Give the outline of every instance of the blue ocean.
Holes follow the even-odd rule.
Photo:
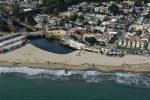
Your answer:
[[[132,73],[128,72],[106,73],[95,71],[68,71],[66,74],[65,70],[57,70],[41,69],[37,69],[25,67],[18,68],[16,67],[0,67],[0,100],[150,100],[150,73]]]

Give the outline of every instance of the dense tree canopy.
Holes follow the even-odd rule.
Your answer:
[[[0,32],[10,32],[9,27],[8,29],[7,23],[6,23],[2,20],[0,18]]]
[[[4,14],[8,14],[9,12],[5,7],[1,6],[0,7],[0,12],[3,12]]]
[[[38,6],[40,7],[44,7],[48,8],[44,10],[46,11],[44,12],[49,13],[54,13],[55,15],[56,11],[56,8],[58,12],[61,11],[65,10],[69,7],[68,6],[80,3],[81,2],[85,2],[83,1],[88,2],[104,2],[111,1],[115,1],[120,2],[118,1],[122,2],[124,0],[43,0],[44,3],[41,5]],[[147,2],[150,0],[145,0],[143,1]],[[139,2],[137,2],[137,5],[141,3]],[[52,10],[55,9],[55,11]]]
[[[16,14],[20,13],[20,6],[19,5],[15,5],[12,10],[12,14]]]
[[[114,14],[114,15],[119,14],[119,8],[116,4],[112,4],[109,8],[109,11]]]
[[[32,26],[35,26],[37,23],[32,15],[28,14],[30,15],[27,15],[27,23]]]
[[[8,24],[4,21],[0,19],[0,32],[18,32],[18,30],[17,26],[13,25],[15,24],[10,25]]]
[[[70,15],[68,19],[70,21],[76,21],[78,16],[77,14],[73,14],[75,15]]]

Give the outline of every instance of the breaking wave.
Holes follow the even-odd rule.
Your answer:
[[[123,73],[119,72],[115,73],[104,73],[96,71],[67,71],[67,72],[64,70],[58,70],[40,69],[36,68],[22,67],[0,67],[0,74],[11,73],[19,73],[24,74],[29,78],[46,78],[54,80],[83,80],[87,82],[96,82],[111,81],[123,84],[135,85],[140,86],[150,87],[150,73],[133,73],[129,72]]]

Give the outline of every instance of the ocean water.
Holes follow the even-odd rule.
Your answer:
[[[57,70],[39,69],[35,69],[26,67],[16,68],[12,68],[0,67],[0,100],[150,100],[150,74],[148,73],[145,74],[141,73],[105,73],[94,71],[70,71],[66,74],[64,70]]]

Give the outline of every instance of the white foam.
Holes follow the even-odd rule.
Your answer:
[[[26,74],[30,76],[32,76],[40,74],[50,74],[58,76],[64,75],[65,73],[65,71],[63,70],[56,70],[58,71],[54,70],[55,71],[44,69],[39,69],[37,68],[33,69],[35,68],[23,67],[0,67],[0,73],[21,73]]]
[[[55,76],[57,80],[59,76],[61,79],[66,78],[68,79],[71,75],[80,75],[77,78],[81,80],[82,80],[82,79],[87,81],[88,82],[93,82],[110,81],[114,81],[118,83],[128,84],[141,85],[145,86],[150,87],[150,74],[133,73],[104,73],[96,71],[67,71],[67,73],[65,73],[65,70],[57,70],[41,69],[37,68],[21,67],[0,67],[0,74],[3,73],[20,73],[25,74],[29,76],[33,76],[42,74],[46,75],[50,75],[54,76],[53,79]]]
[[[117,73],[115,74],[116,76],[114,80],[119,83],[130,84],[138,85],[142,85],[150,87],[150,78],[148,74],[146,75],[139,73]]]

